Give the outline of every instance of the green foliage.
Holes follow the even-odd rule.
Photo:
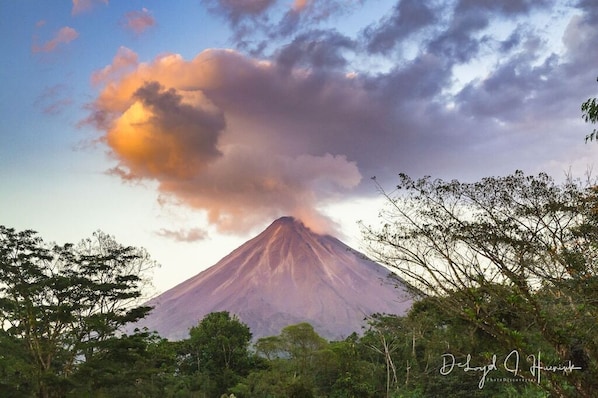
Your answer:
[[[103,352],[103,343],[113,338],[122,325],[141,319],[150,309],[135,304],[140,297],[145,275],[155,265],[144,250],[120,245],[111,237],[100,232],[76,245],[69,244],[49,246],[32,231],[17,232],[13,229],[0,226],[0,322],[2,326],[2,344],[11,344],[19,355],[12,362],[11,368],[20,368],[27,371],[27,378],[33,386],[32,390],[41,397],[64,396],[72,387],[72,376],[81,357],[90,362],[96,354]]]
[[[170,344],[158,336],[147,332],[140,332],[132,335],[125,335],[104,340],[99,344],[97,353],[90,359],[80,364],[71,378],[73,386],[68,395],[74,397],[108,397],[121,396],[136,397],[155,396],[163,394],[168,380],[167,376],[175,373],[172,351],[164,347]]]
[[[300,323],[285,327],[282,331],[280,337],[285,352],[296,366],[295,371],[300,375],[306,375],[313,367],[319,352],[328,344],[325,340],[317,334],[311,325],[307,323]]]
[[[598,105],[597,98],[590,98],[581,105],[582,117],[586,123],[597,124],[598,122]],[[586,142],[594,140],[598,141],[598,130],[593,128],[593,131],[585,137]]]
[[[241,378],[247,375],[251,367],[258,366],[249,350],[249,346],[252,335],[249,328],[235,316],[223,311],[208,314],[197,326],[191,328],[189,338],[180,344],[179,355],[181,362],[179,369],[182,375],[193,376],[198,375],[204,380],[193,388],[213,396],[224,393],[231,387],[237,384]]]
[[[283,342],[280,336],[269,336],[258,339],[254,346],[257,354],[263,357],[269,361],[271,361],[284,355],[285,351]]]
[[[34,367],[29,359],[27,347],[22,340],[10,335],[3,330],[0,330],[0,396],[5,397],[31,397],[34,393],[34,389],[33,380],[28,376],[34,373]]]
[[[381,214],[386,224],[379,230],[364,228],[366,238],[376,259],[396,269],[415,295],[436,306],[444,318],[456,319],[468,326],[462,332],[478,334],[459,344],[476,354],[480,336],[485,336],[483,346],[490,350],[506,347],[528,353],[543,351],[545,360],[560,364],[573,360],[585,370],[570,373],[548,372],[540,385],[554,396],[594,396],[598,391],[598,349],[595,332],[598,328],[598,245],[598,197],[596,188],[571,179],[559,185],[546,175],[526,176],[518,172],[513,175],[501,178],[488,178],[476,183],[447,182],[426,178],[415,181],[402,174],[397,193],[387,196],[389,208]],[[453,345],[460,341],[458,333],[451,341]]]
[[[357,335],[353,334],[343,341],[328,342],[318,335],[309,323],[300,323],[284,328],[279,336],[260,338],[255,345],[257,353],[266,359],[268,365],[267,369],[252,372],[243,384],[232,390],[240,397],[285,397],[292,396],[341,397],[377,397],[379,390],[371,382],[377,377],[378,365],[370,362],[362,356],[364,350]]]

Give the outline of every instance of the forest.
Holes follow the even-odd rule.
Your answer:
[[[198,321],[183,341],[169,341],[146,329],[126,334],[124,326],[142,318],[152,309],[143,305],[143,293],[155,264],[145,249],[124,246],[102,231],[76,244],[47,244],[37,233],[0,226],[0,397],[436,397],[595,397],[598,393],[598,190],[594,181],[571,179],[559,184],[545,174],[530,177],[518,172],[506,177],[489,178],[473,183],[401,177],[392,193],[380,189],[388,204],[381,212],[381,227],[361,226],[372,257],[396,273],[417,300],[407,315],[373,314],[364,320],[364,328],[339,341],[326,341],[306,322],[285,327],[279,335],[253,339],[250,328],[229,312],[215,312]]]

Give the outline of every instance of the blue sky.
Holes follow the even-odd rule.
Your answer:
[[[580,103],[598,93],[598,3],[588,0],[439,0],[424,2],[413,0],[246,0],[140,1],[81,0],[57,1],[0,1],[1,40],[0,143],[0,222],[8,227],[37,230],[47,241],[76,242],[100,228],[124,243],[145,247],[162,266],[154,278],[159,292],[201,271],[282,215],[295,215],[316,229],[341,235],[353,246],[360,245],[356,220],[375,221],[380,202],[370,176],[391,189],[396,173],[466,180],[511,173],[519,168],[529,174],[546,172],[559,179],[568,173],[581,177],[595,166],[598,148],[582,140],[591,129],[581,121]]]

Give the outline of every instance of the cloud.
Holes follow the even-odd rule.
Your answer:
[[[244,49],[253,54],[259,54],[275,39],[286,38],[313,30],[336,17],[346,14],[355,9],[364,1],[360,0],[296,0],[292,1],[280,0],[201,0],[210,11],[226,20],[233,30],[232,40],[239,49]]]
[[[261,223],[286,214],[297,215],[321,226],[332,225],[318,210],[339,199],[376,194],[367,177],[375,176],[382,184],[391,184],[397,172],[446,178],[472,178],[509,173],[515,170],[561,172],[573,158],[579,163],[590,159],[583,146],[582,132],[578,142],[568,134],[579,120],[579,104],[594,91],[591,63],[598,31],[582,8],[580,17],[566,14],[570,21],[562,34],[562,48],[553,48],[545,32],[524,24],[534,12],[551,13],[547,2],[540,11],[533,2],[450,2],[427,9],[406,0],[391,10],[390,16],[360,32],[360,37],[349,37],[332,29],[304,29],[287,39],[273,40],[271,53],[258,57],[231,50],[205,50],[189,61],[176,54],[163,55],[149,62],[139,62],[133,52],[125,51],[100,73],[100,92],[91,106],[88,121],[99,129],[115,163],[113,174],[124,180],[155,180],[159,198],[204,211],[211,224],[224,232],[244,232]],[[294,5],[304,14],[317,2]],[[559,145],[545,146],[547,139]]]
[[[73,5],[71,13],[72,15],[76,15],[82,13],[87,12],[94,8],[95,4],[102,3],[108,5],[109,0],[72,0]]]
[[[119,170],[126,168],[126,175],[120,170],[118,174],[133,179],[155,179],[164,181],[177,180],[186,181],[195,177],[221,154],[217,147],[218,138],[225,125],[222,114],[214,111],[203,105],[201,98],[195,98],[190,94],[185,97],[172,88],[166,90],[156,82],[146,82],[132,95],[133,103],[116,121],[106,136],[106,142],[120,161]]]
[[[469,12],[472,10],[481,10],[492,11],[507,16],[511,16],[519,14],[527,14],[535,8],[543,8],[550,5],[555,2],[552,0],[459,0],[455,8],[455,13],[464,12]]]
[[[270,11],[274,10],[276,4],[281,4],[289,9],[282,20],[288,20],[289,13],[296,15],[304,14],[305,18],[317,21],[321,21],[339,13],[348,8],[352,8],[361,1],[351,0],[296,0],[292,1],[270,0],[201,0],[209,10],[226,18],[233,26],[238,24],[242,19],[258,19],[267,15]]]
[[[345,0],[295,0],[286,14],[281,20],[279,27],[284,23],[288,23],[291,21],[299,22],[300,21],[307,25],[313,25],[330,19],[334,16],[341,15],[355,8],[359,3],[359,1]]]
[[[213,12],[224,16],[234,25],[238,24],[241,19],[248,18],[254,18],[259,16],[263,13],[277,1],[275,0],[202,0],[205,5]]]
[[[366,46],[370,53],[386,53],[402,43],[404,39],[416,33],[422,29],[434,23],[437,19],[430,7],[423,2],[416,0],[403,0],[395,6],[390,16],[385,17],[379,24],[369,26],[363,34],[368,38]]]
[[[231,51],[204,51],[190,62],[174,55],[162,57],[149,64],[140,64],[136,70],[107,85],[93,105],[94,113],[90,119],[104,132],[104,139],[118,165],[111,172],[124,180],[145,179],[158,181],[160,193],[193,208],[205,210],[210,221],[222,231],[246,231],[258,223],[281,215],[302,213],[314,219],[324,219],[314,209],[317,205],[337,197],[339,193],[355,187],[361,178],[357,165],[344,154],[324,151],[313,143],[317,141],[343,141],[336,133],[351,128],[355,121],[357,88],[335,87],[333,83],[319,82],[317,78],[308,74],[284,75],[273,64],[256,61]],[[312,114],[313,120],[304,120],[305,111]],[[322,120],[332,131],[322,132]],[[302,90],[307,98],[297,97],[297,90]],[[280,118],[270,115],[276,108]],[[354,125],[363,125],[363,120]]]
[[[570,57],[585,70],[592,69],[583,64],[585,59],[596,59],[593,57],[598,57],[598,49],[594,44],[596,39],[598,39],[598,32],[594,26],[595,20],[579,15],[577,15],[572,18],[567,26],[565,33],[563,37],[563,41]],[[598,7],[595,7],[594,13],[598,16]],[[594,70],[592,73],[596,73]]]
[[[138,35],[142,34],[148,29],[156,25],[156,21],[149,10],[143,7],[141,11],[136,11],[138,10],[128,12],[124,15],[124,19],[122,25],[127,29],[133,32]]]
[[[345,50],[354,48],[355,44],[352,40],[334,31],[311,31],[307,33],[299,35],[289,44],[281,48],[276,56],[276,60],[279,65],[285,68],[303,67],[326,68],[334,68],[346,66],[347,62],[342,53]]]
[[[310,0],[296,0],[293,2],[292,9],[296,12],[301,12],[306,9],[308,5],[313,1]]]
[[[138,64],[138,55],[133,51],[125,47],[121,46],[113,59],[112,63],[106,66],[102,69],[93,73],[91,79],[92,84],[96,86],[108,81],[117,79],[121,75],[134,69]]]
[[[73,103],[73,101],[69,92],[69,88],[63,84],[59,84],[45,88],[37,98],[35,102],[35,106],[41,107],[43,114],[54,115],[62,112]]]
[[[587,59],[598,59],[598,49],[593,45],[598,39],[598,31],[592,22],[588,23],[587,16],[572,15],[561,37],[565,52],[559,54],[547,52],[546,43],[538,34],[518,27],[513,34],[517,39],[509,38],[508,52],[510,56],[504,56],[486,78],[473,81],[465,86],[455,98],[463,116],[499,120],[512,126],[519,126],[520,131],[532,132],[540,130],[553,131],[559,128],[570,130],[561,124],[569,119],[578,117],[581,93],[588,92],[588,82],[595,80],[595,71],[587,65]]]
[[[446,57],[459,63],[465,63],[479,55],[480,49],[488,38],[485,34],[481,36],[477,35],[490,27],[491,23],[507,18],[514,21],[517,17],[528,16],[534,9],[542,9],[552,4],[554,0],[459,0],[452,11],[450,10],[452,16],[446,30],[432,39],[429,45],[429,50],[434,53]]]
[[[184,242],[191,243],[201,241],[207,239],[208,234],[205,230],[197,228],[190,228],[192,229],[182,230],[184,229],[174,230],[162,229],[156,232],[157,235],[180,242]]]
[[[265,27],[257,27],[264,31],[268,39],[279,38],[288,38],[294,35],[299,35],[311,34],[312,31],[321,31],[320,27],[325,26],[327,22],[348,14],[355,10],[362,2],[358,0],[296,0],[288,10],[280,18],[277,23],[275,18],[272,23]],[[335,35],[336,31],[330,30],[330,34]]]
[[[317,205],[333,197],[338,197],[338,193],[359,183],[360,177],[357,167],[342,156],[335,156],[327,154],[321,156],[309,155],[291,156],[264,152],[261,148],[247,146],[235,147],[227,149],[219,162],[192,181],[172,180],[163,183],[160,190],[164,194],[174,194],[182,203],[197,209],[206,210],[210,222],[223,232],[245,232],[266,220],[271,220],[285,214],[300,215],[302,219],[319,220],[320,224],[326,224],[325,217],[318,213],[316,209]]]
[[[42,52],[47,53],[55,51],[59,45],[63,44],[67,44],[76,39],[79,35],[77,31],[71,27],[65,26],[60,29],[55,35],[54,37],[40,46],[34,43],[32,47],[32,53],[38,53]]]

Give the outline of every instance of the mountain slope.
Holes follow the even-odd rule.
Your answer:
[[[188,329],[210,312],[225,310],[235,314],[250,327],[255,338],[279,334],[283,327],[300,322],[310,322],[319,334],[329,339],[342,339],[354,331],[359,332],[365,316],[378,312],[402,314],[412,305],[403,289],[397,286],[398,280],[389,278],[389,271],[354,251],[333,236],[314,234],[299,221],[289,217],[284,217],[277,220],[259,235],[245,243],[211,267],[160,295],[147,304],[155,306],[151,314],[139,324],[159,332],[161,336],[171,339],[187,338]]]

